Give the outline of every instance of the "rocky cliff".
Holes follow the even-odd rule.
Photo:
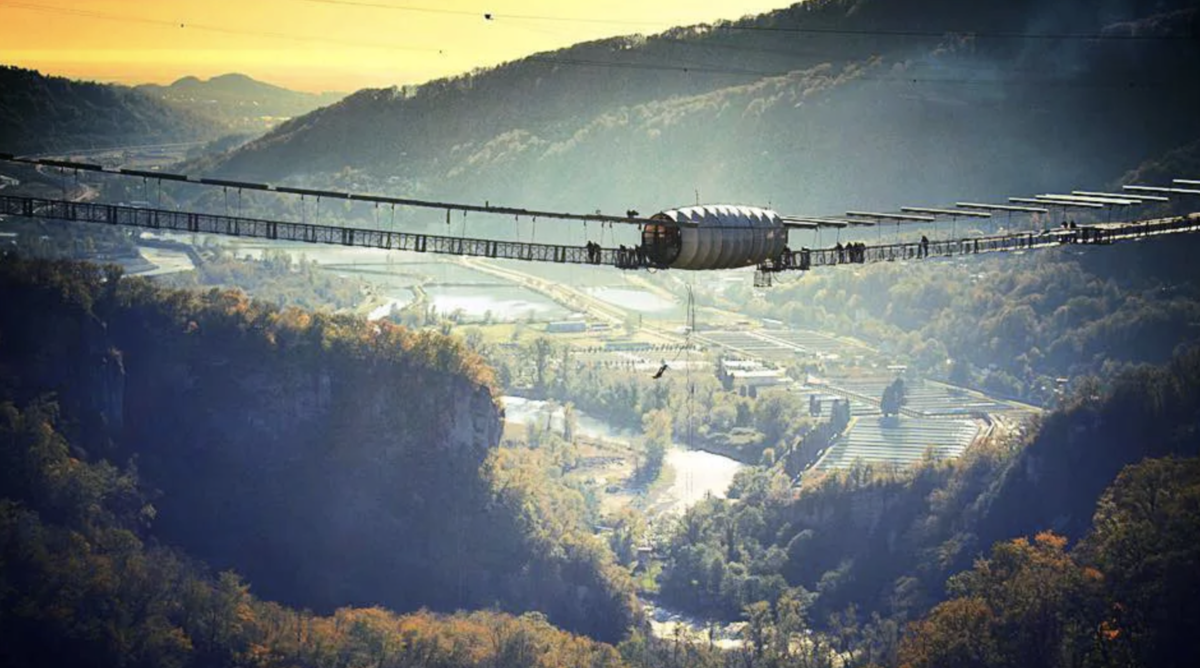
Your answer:
[[[551,622],[616,639],[629,620],[627,604],[593,556],[543,554],[516,513],[523,501],[498,498],[487,464],[500,439],[501,422],[487,367],[452,338],[344,317],[277,309],[228,290],[197,293],[160,290],[148,282],[84,265],[10,260],[0,263],[0,380],[19,401],[55,392],[78,456],[135,462],[142,480],[158,491],[147,536],[181,548],[217,568],[235,568],[266,598],[326,612],[343,605],[383,604],[396,610],[455,609],[499,605],[512,610],[555,609]],[[588,589],[580,604],[565,607],[548,593],[568,587]],[[549,572],[545,582],[529,584],[521,573]]]

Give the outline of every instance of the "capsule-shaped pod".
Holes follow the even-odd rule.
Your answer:
[[[782,221],[776,212],[755,207],[708,205],[671,210],[655,215],[656,219],[678,223],[677,244],[679,251],[669,266],[682,269],[716,269],[752,266],[781,253],[786,240],[782,233]]]

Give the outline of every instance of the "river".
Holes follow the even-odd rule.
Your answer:
[[[734,476],[743,466],[740,462],[724,456],[697,450],[689,450],[674,442],[666,454],[665,463],[674,473],[672,485],[665,493],[665,498],[655,506],[679,514],[708,495],[723,498]],[[543,421],[549,418],[552,429],[561,430],[563,425],[563,410],[560,405],[551,415],[548,402],[504,395],[502,400],[506,413],[506,420],[522,424],[534,419]],[[576,409],[576,433],[589,438],[628,443],[637,435]]]
[[[690,450],[674,443],[666,456],[665,465],[673,470],[674,476],[671,486],[653,506],[658,518],[665,519],[672,515],[679,515],[707,495],[723,498],[735,475],[744,465],[726,456],[695,450]],[[650,621],[651,629],[656,637],[667,639],[675,637],[676,628],[681,627],[684,634],[698,642],[708,642],[708,622],[676,612],[650,601],[643,601],[643,607]],[[551,414],[549,402],[512,396],[502,396],[507,420],[523,424],[531,420],[549,420],[553,429],[562,430],[563,410],[559,406]],[[576,409],[576,433],[589,438],[628,442],[637,434],[616,427]],[[739,647],[742,643],[738,636],[741,624],[719,625],[714,628],[714,645],[728,649]]]

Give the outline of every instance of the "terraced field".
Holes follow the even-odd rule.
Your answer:
[[[964,392],[943,384],[931,381],[909,383],[906,387],[907,402],[905,409],[913,412],[922,417],[968,416],[973,414],[1002,412],[1012,410],[1011,406],[975,393]],[[873,401],[878,401],[887,385],[894,381],[894,377],[886,377],[834,380],[830,381],[831,386],[851,394],[869,398]]]
[[[708,331],[701,334],[697,337],[709,344],[716,345],[749,358],[773,362],[780,362],[794,359],[800,351],[793,347],[764,337],[755,332],[739,331]]]
[[[882,418],[876,406],[865,406],[860,402],[852,402],[852,413],[858,418],[849,431],[814,467],[818,470],[846,468],[858,460],[868,463],[877,463],[903,466],[920,461],[928,449],[940,458],[958,457],[979,433],[979,423],[971,420],[914,418]]]
[[[873,350],[862,344],[807,330],[764,329],[749,331],[733,331],[723,330],[703,332],[700,336],[712,343],[749,357],[769,361],[782,361],[794,359],[798,356],[817,356],[836,359],[861,356],[871,354]]]
[[[842,357],[864,355],[874,352],[871,348],[857,342],[839,338],[808,330],[762,330],[761,334],[763,338],[809,353],[829,357],[833,356]]]

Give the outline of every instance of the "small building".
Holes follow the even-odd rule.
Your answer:
[[[605,351],[623,351],[627,352],[634,351],[644,351],[650,349],[650,344],[643,341],[606,341],[604,344]]]
[[[759,369],[755,370],[730,370],[729,374],[733,381],[735,387],[741,386],[757,388],[790,384],[792,380],[786,376],[782,370],[772,369]]]
[[[729,373],[737,371],[751,371],[760,370],[764,368],[761,362],[754,360],[746,360],[726,359],[722,361],[724,372]]]
[[[545,331],[548,333],[582,333],[588,331],[588,326],[586,322],[581,320],[573,321],[556,321],[548,323]]]

